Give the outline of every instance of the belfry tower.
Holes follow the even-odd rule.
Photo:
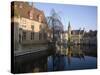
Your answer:
[[[72,42],[71,41],[71,30],[70,21],[68,24],[68,43]]]

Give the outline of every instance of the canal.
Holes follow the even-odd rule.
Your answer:
[[[15,71],[13,72],[18,73],[26,73],[33,72],[31,73],[38,72],[46,72],[55,71],[59,71],[74,70],[89,69],[93,69],[97,68],[97,47],[95,46],[84,46],[77,45],[73,46],[67,47],[61,49],[60,51],[56,51],[55,53],[51,53],[45,56],[37,58],[38,59],[33,60],[29,60],[25,62],[25,60],[23,63],[23,61],[15,63]]]

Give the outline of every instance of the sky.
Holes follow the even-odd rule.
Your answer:
[[[34,6],[40,10],[43,10],[44,11],[45,17],[50,16],[51,10],[54,9],[58,14],[61,18],[61,22],[62,22],[64,26],[64,30],[67,30],[68,28],[68,23],[70,22],[72,30],[80,29],[81,27],[81,29],[85,28],[85,31],[93,30],[97,30],[97,7],[95,6],[89,6],[79,5],[75,5],[61,4],[47,3],[34,3]]]

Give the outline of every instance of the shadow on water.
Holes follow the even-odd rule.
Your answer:
[[[21,61],[20,63],[16,62],[15,65],[15,73],[22,73],[37,72],[41,72],[56,71],[70,70],[74,70],[87,69],[93,69],[97,68],[97,47],[95,46],[87,46],[73,45],[75,46],[70,46],[66,48],[62,48],[59,52],[59,50],[54,53],[55,52],[49,52],[48,50],[48,55],[43,56],[38,58],[34,60],[29,60],[25,62],[23,62]]]

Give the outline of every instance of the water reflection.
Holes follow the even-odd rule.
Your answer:
[[[15,73],[24,73],[37,72],[46,72],[47,70],[47,57],[43,57],[35,60],[32,60],[24,62],[21,61],[20,63],[16,62],[15,65]]]
[[[85,69],[92,69],[97,67],[97,56],[96,58],[97,52],[96,47],[92,46],[84,46],[77,45],[73,46],[70,46],[66,48],[62,48],[60,51],[56,51],[56,53],[48,56],[45,56],[33,61],[22,62],[20,63],[16,63],[16,71],[14,72],[18,73],[31,72],[42,72],[53,71],[57,71],[70,70]]]
[[[95,55],[96,47],[95,50],[93,46],[87,47],[85,46],[85,48],[81,48],[84,47],[84,46],[76,45],[74,46],[70,46],[67,48],[65,48],[61,49],[61,52],[52,56],[49,57],[48,60],[49,58],[48,63],[48,71],[56,71],[69,70],[86,69],[96,68],[97,64],[96,55],[95,57],[96,53]],[[91,53],[93,53],[94,51],[94,54],[91,55]],[[91,51],[88,50],[91,49]],[[84,50],[85,49],[87,50]],[[89,53],[86,53],[87,52]]]

